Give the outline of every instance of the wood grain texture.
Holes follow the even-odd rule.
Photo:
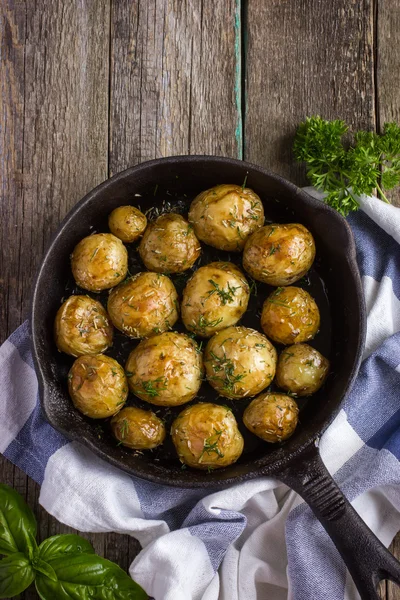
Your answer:
[[[241,157],[242,136],[240,114],[240,10],[236,0],[151,0],[139,3],[122,0],[112,4],[111,49],[110,148],[110,173],[114,173],[129,166],[149,159],[176,154],[210,153]]]
[[[399,49],[400,31],[400,3],[396,0],[379,0],[377,8],[376,39],[376,66],[375,64],[377,87],[377,107],[378,129],[382,128],[385,122],[395,121],[400,124],[400,53]],[[400,189],[398,188],[387,194],[394,205],[400,206]]]
[[[336,0],[332,2],[322,2],[318,0],[293,0],[289,2],[254,0],[249,0],[247,10],[246,86],[247,106],[245,118],[245,158],[269,168],[301,185],[305,184],[305,172],[303,167],[296,164],[291,151],[292,142],[296,127],[306,116],[318,114],[325,118],[343,118],[353,127],[375,129],[373,53],[373,8],[371,0]]]

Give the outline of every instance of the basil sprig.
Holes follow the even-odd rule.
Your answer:
[[[38,546],[36,542],[36,521],[32,512],[18,493],[8,486],[0,483],[0,555],[6,555],[0,562],[0,598],[8,599],[20,594],[34,582],[39,596],[43,600],[85,600],[89,598],[95,600],[145,600],[149,597],[140,586],[136,583],[116,564],[95,554],[92,546],[88,541],[75,534],[59,535],[48,538]]]

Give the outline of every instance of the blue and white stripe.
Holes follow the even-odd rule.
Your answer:
[[[44,421],[39,407],[37,382],[30,353],[28,327],[25,322],[0,348],[0,452],[42,485],[40,503],[61,521],[81,531],[129,533],[139,540],[144,549],[131,565],[130,574],[157,600],[322,600],[356,600],[358,595],[334,546],[305,503],[291,490],[274,480],[262,478],[214,493],[165,487],[135,479],[107,464],[76,442],[69,442]],[[387,546],[400,527],[400,211],[373,198],[361,198],[362,210],[348,218],[356,240],[358,258],[368,309],[368,330],[365,357],[353,391],[320,443],[321,454],[328,468],[360,514]]]

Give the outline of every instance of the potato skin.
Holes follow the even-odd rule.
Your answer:
[[[211,386],[218,391],[220,395],[233,399],[253,396],[265,389],[273,380],[275,373],[277,358],[277,353],[274,347],[264,335],[253,329],[242,327],[229,327],[213,336],[206,345],[205,358],[206,377]]]
[[[286,348],[281,352],[278,362],[276,376],[276,382],[279,387],[284,390],[300,396],[308,396],[318,391],[325,381],[328,374],[330,365],[329,360],[312,347],[307,344],[296,344]]]
[[[177,406],[190,401],[195,397],[201,385],[203,373],[202,354],[196,342],[186,335],[173,332],[166,332],[142,341],[129,355],[126,365],[129,387],[136,396],[154,405],[167,406]]]
[[[135,338],[149,337],[172,328],[178,318],[178,296],[172,281],[164,275],[150,272],[143,272],[130,277],[111,292],[108,301],[108,312],[115,327],[130,337]]]
[[[267,336],[276,342],[287,345],[307,341],[313,338],[318,331],[320,324],[320,315],[318,307],[314,300],[309,293],[302,289],[294,286],[290,286],[285,288],[277,288],[264,302],[261,318],[261,326]]]
[[[237,252],[242,250],[249,235],[264,224],[264,212],[263,205],[258,195],[251,189],[232,184],[222,184],[201,192],[192,202],[188,217],[194,228],[196,236],[205,243],[221,250]]]
[[[237,461],[243,450],[244,443],[243,438],[238,428],[236,420],[231,410],[226,407],[210,403],[198,403],[183,410],[174,421],[171,428],[172,439],[181,462],[189,466],[199,469],[215,469],[225,467]]]
[[[315,244],[312,234],[302,224],[293,223],[289,224],[270,224],[259,229],[249,237],[246,243],[243,255],[243,268],[255,279],[273,286],[287,286],[297,281],[310,269],[315,257]]]
[[[145,450],[152,449],[162,444],[166,436],[166,432],[164,424],[160,418],[156,416],[153,412],[144,410],[137,407],[130,406],[122,409],[111,421],[111,427],[114,437],[124,446],[136,450]]]
[[[112,343],[113,337],[113,328],[109,320],[106,312],[101,303],[87,296],[79,295],[71,295],[60,307],[56,315],[54,326],[54,335],[57,348],[61,351],[75,357],[87,354],[96,354],[104,352]]]
[[[91,235],[81,240],[74,249],[71,255],[71,266],[73,275],[76,282],[81,288],[94,292],[97,292],[114,287],[126,278],[128,267],[128,256],[127,251],[121,240],[111,234],[101,234]]]
[[[298,407],[295,401],[291,397],[284,394],[276,393],[264,393],[254,399],[244,411],[243,420],[247,429],[265,441],[272,443],[282,442],[290,437],[294,432],[298,422]]]
[[[213,262],[197,270],[187,283],[183,293],[181,310],[183,323],[188,330],[202,337],[208,337],[229,326],[236,324],[246,311],[250,295],[250,289],[242,272],[234,264],[227,262]]]
[[[68,387],[70,396],[75,407],[83,414],[94,419],[101,419],[109,417],[117,413],[126,401],[128,394],[128,383],[123,369],[117,361],[103,354],[81,356],[76,359],[71,368],[68,377]]]
[[[127,205],[118,207],[111,212],[108,218],[108,223],[111,233],[125,243],[131,243],[137,240],[142,235],[146,228],[147,224],[147,218],[140,210],[133,206]]]
[[[170,213],[159,216],[154,222],[150,223],[146,230],[139,246],[139,251],[141,258],[147,269],[157,272],[164,273],[179,273],[191,268],[200,255],[201,251],[201,247],[192,227],[180,214],[173,213]]]

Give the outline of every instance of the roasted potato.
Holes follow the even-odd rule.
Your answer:
[[[111,428],[113,433],[116,438],[122,445],[135,450],[143,450],[152,449],[163,443],[166,433],[163,421],[152,412],[135,407],[130,406],[122,409],[111,421]]]
[[[101,419],[109,417],[117,413],[126,401],[128,394],[128,383],[123,369],[117,361],[103,354],[81,356],[74,361],[68,376],[68,387],[70,396],[75,407],[83,414],[94,419]]]
[[[203,374],[202,354],[196,342],[187,335],[173,332],[166,332],[142,341],[130,354],[126,366],[130,390],[138,397],[152,404],[164,406],[174,406],[183,404],[193,399],[200,388]]]
[[[291,224],[273,224],[267,225],[256,231],[247,239],[243,255],[243,267],[253,278],[273,286],[287,286],[299,280],[310,268],[314,260],[316,251],[313,236],[302,224]]]
[[[93,234],[81,240],[75,247],[71,256],[71,266],[73,275],[76,282],[81,288],[94,292],[97,292],[114,287],[126,278],[128,267],[128,254],[126,249],[121,240],[111,234],[103,234]]]
[[[149,272],[143,272],[135,275],[126,280],[110,293],[108,301],[108,312],[115,327],[130,337],[135,338],[149,337],[172,328],[178,318],[178,298],[176,290],[170,279],[165,275]]]
[[[242,250],[249,235],[262,226],[264,222],[264,214],[263,205],[258,195],[251,189],[232,184],[218,185],[199,194],[192,202],[189,213],[189,222],[193,225],[196,236],[202,241],[209,245],[222,250],[237,252]]]
[[[213,262],[197,270],[188,282],[183,292],[182,307],[181,305],[183,323],[188,330],[202,337],[209,337],[220,330],[237,323],[247,309],[250,293],[249,287],[245,278],[240,270],[230,262]]]
[[[85,295],[73,295],[66,300],[59,309],[55,318],[54,331],[55,342],[59,350],[75,357],[86,354],[97,354],[103,352],[112,344],[113,336],[113,328],[109,320],[106,312],[101,303]]]
[[[307,344],[296,344],[286,348],[281,352],[278,362],[276,374],[276,382],[279,387],[284,390],[300,396],[308,396],[318,391],[323,384],[329,372],[329,360],[312,347]]]
[[[240,456],[243,450],[243,438],[238,428],[236,420],[231,410],[226,407],[210,403],[199,403],[188,407],[181,412],[172,424],[171,431],[172,439],[181,462],[189,466],[200,469],[213,469],[225,467],[235,462]]]
[[[214,335],[207,344],[205,352],[205,359],[206,377],[211,386],[218,391],[220,395],[233,399],[255,395],[267,387],[273,380],[275,373],[277,358],[276,350],[264,335],[253,329],[240,327],[230,327]]]
[[[289,438],[294,432],[298,422],[298,407],[295,401],[289,396],[279,393],[269,393],[267,392],[260,395],[251,402],[244,412],[243,419],[245,426],[253,433],[265,441],[272,443],[280,442]]]
[[[273,292],[269,296],[264,303],[261,318],[261,326],[267,336],[276,342],[287,345],[307,341],[313,338],[318,331],[320,324],[320,315],[318,307],[316,303],[309,293],[302,289],[294,286],[283,288],[278,288]]]
[[[139,251],[142,261],[149,270],[162,273],[177,273],[182,272],[192,267],[195,262],[200,255],[201,251],[201,247],[192,227],[180,214],[173,213],[169,213],[160,216],[154,222],[150,223],[146,230],[139,246]]]
[[[147,224],[147,218],[140,210],[133,206],[127,205],[118,207],[111,212],[108,219],[108,223],[111,233],[125,243],[131,243],[137,240],[142,235],[146,228]]]

